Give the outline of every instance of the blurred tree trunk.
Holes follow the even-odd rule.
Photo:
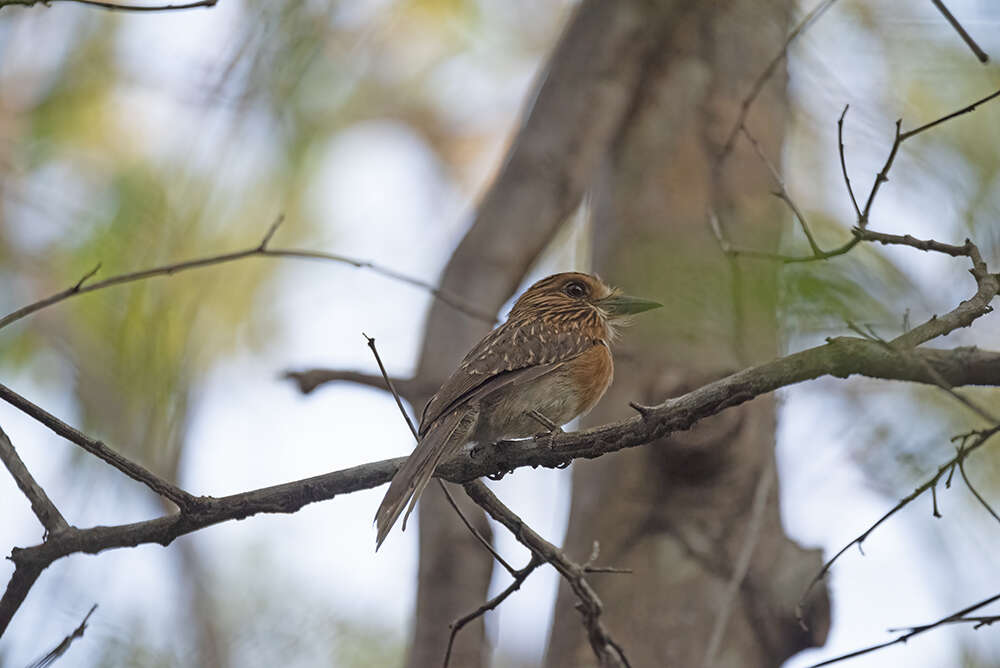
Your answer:
[[[564,222],[575,211],[626,118],[641,74],[676,8],[691,2],[660,3],[636,0],[610,3],[600,0],[586,0],[576,9],[544,70],[542,82],[501,169],[479,206],[475,221],[448,262],[440,284],[443,290],[458,294],[487,312],[496,312],[515,291],[530,268]],[[493,567],[492,559],[455,516],[435,484],[430,486],[419,504],[420,538],[420,564],[414,635],[407,662],[409,668],[436,668],[441,665],[451,622],[484,602]],[[473,345],[490,327],[436,301],[430,312],[416,376],[425,388],[408,398],[418,410]],[[482,617],[461,631],[450,664],[467,668],[485,665],[489,658]],[[461,494],[455,495],[478,526],[488,527],[485,515]]]
[[[647,315],[616,349],[616,382],[587,423],[598,424],[626,417],[628,401],[657,402],[752,362],[776,355],[776,265],[761,261],[730,266],[708,228],[706,212],[710,202],[729,225],[734,242],[766,250],[775,249],[785,212],[769,191],[768,173],[742,137],[721,174],[712,168],[748,90],[786,38],[793,2],[760,3],[750,0],[695,4],[665,39],[638,88],[630,120],[609,155],[594,190],[595,267],[605,278],[633,293],[661,300],[668,307]],[[634,666],[700,666],[704,664],[739,556],[754,522],[752,562],[738,587],[711,666],[773,668],[801,649],[823,642],[829,622],[826,594],[821,590],[807,609],[810,632],[799,629],[793,608],[809,579],[820,568],[820,552],[800,549],[782,533],[774,467],[774,399],[764,397],[649,446],[574,465],[571,515],[565,547],[570,556],[585,561],[595,541],[601,542],[599,564],[634,569],[633,575],[595,575],[590,578],[604,601],[606,623]],[[552,668],[576,668],[595,664],[568,587],[561,585],[546,662]],[[785,112],[784,73],[780,70],[751,110],[747,125],[773,161],[779,162]]]

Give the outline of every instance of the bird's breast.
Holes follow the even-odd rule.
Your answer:
[[[577,388],[579,403],[577,415],[581,415],[590,411],[603,396],[613,380],[613,361],[608,345],[602,341],[568,363],[568,371],[573,383]]]
[[[545,431],[545,427],[528,414],[534,409],[558,425],[563,425],[592,409],[608,388],[613,377],[613,363],[607,345],[596,344],[585,352],[548,373],[527,383],[508,386],[482,400],[479,422],[474,439],[480,442],[491,442],[501,439],[528,437]]]

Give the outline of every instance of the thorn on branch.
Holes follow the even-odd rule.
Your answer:
[[[647,420],[650,416],[654,409],[653,407],[646,406],[638,403],[634,401],[630,401],[628,404],[632,409],[639,413],[639,414],[643,420]]]

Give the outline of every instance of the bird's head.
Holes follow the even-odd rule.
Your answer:
[[[572,322],[604,327],[610,325],[621,324],[633,315],[662,306],[660,303],[623,294],[620,290],[608,286],[597,276],[576,272],[564,272],[541,279],[524,292],[514,305],[508,319],[546,319],[557,325]]]

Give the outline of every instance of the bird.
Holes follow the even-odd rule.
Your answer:
[[[515,302],[506,320],[475,345],[423,409],[415,449],[395,475],[375,515],[377,551],[408,503],[402,528],[438,465],[472,442],[483,444],[538,435],[544,425],[551,433],[575,418],[589,412],[602,397],[613,379],[613,361],[610,346],[617,334],[617,327],[628,322],[632,315],[663,306],[656,302],[626,295],[594,275],[574,271],[554,274],[533,283]]]

